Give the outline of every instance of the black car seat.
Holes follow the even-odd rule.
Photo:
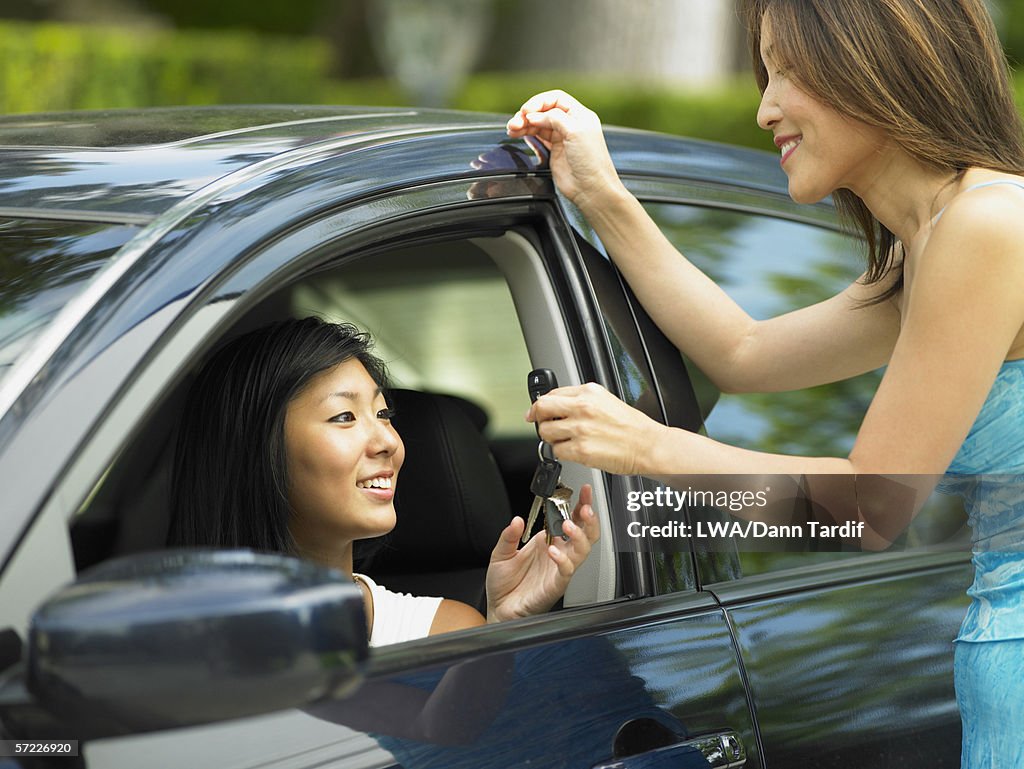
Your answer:
[[[399,389],[390,391],[391,404],[397,410],[393,422],[405,445],[406,457],[396,487],[397,524],[369,556],[355,566],[392,591],[454,598],[486,611],[484,580],[490,555],[503,528],[510,522],[512,516],[506,488],[483,433],[487,415],[476,404],[454,396]]]

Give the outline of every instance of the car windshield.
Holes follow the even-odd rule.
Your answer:
[[[83,290],[93,276],[107,263],[120,247],[138,232],[138,227],[117,224],[0,218],[0,386],[18,359],[72,298]]]

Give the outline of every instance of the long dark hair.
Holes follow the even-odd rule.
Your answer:
[[[386,390],[388,379],[384,363],[373,354],[371,337],[350,324],[335,324],[313,317],[279,322],[235,338],[216,351],[203,366],[188,393],[179,427],[172,476],[170,546],[248,547],[261,552],[296,553],[288,525],[290,514],[284,428],[287,406],[315,376],[352,358],[358,359],[379,387]]]
[[[763,94],[769,78],[760,56],[762,20],[769,19],[773,40],[773,56],[791,72],[803,89],[845,116],[885,130],[908,154],[930,167],[955,177],[973,166],[1017,174],[1024,173],[1024,130],[1015,104],[1006,59],[984,0],[743,0],[743,13],[748,31],[755,77]],[[868,246],[867,283],[875,283],[903,265],[894,234],[876,219],[861,199],[849,190],[838,190],[832,196],[842,219],[862,233]],[[888,299],[902,290],[902,276],[873,301]]]

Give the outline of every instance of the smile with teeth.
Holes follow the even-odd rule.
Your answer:
[[[787,141],[780,146],[780,149],[783,160],[802,142],[802,136],[794,139]]]
[[[376,477],[374,478],[358,481],[357,482],[357,487],[362,488],[392,489],[392,479],[389,477]]]

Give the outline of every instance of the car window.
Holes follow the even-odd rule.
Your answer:
[[[317,315],[328,320],[351,322],[372,334],[378,354],[388,366],[395,390],[389,396],[397,410],[393,421],[407,448],[396,500],[400,522],[382,547],[357,547],[357,567],[389,589],[419,595],[441,595],[477,605],[483,594],[483,574],[498,535],[515,514],[525,517],[531,502],[530,481],[538,460],[534,427],[523,419],[529,404],[526,383],[533,353],[548,366],[569,372],[575,362],[527,347],[528,336],[509,282],[524,281],[527,263],[542,281],[538,255],[526,252],[527,240],[510,236],[371,250],[347,257],[278,289],[254,306],[227,331],[228,336],[286,317]],[[168,490],[174,454],[174,430],[191,376],[186,376],[106,473],[73,522],[71,534],[78,569],[116,555],[163,547],[169,524]],[[595,555],[577,573],[565,599],[566,607],[614,597],[613,560]],[[444,445],[430,438],[456,429],[450,420],[432,424],[420,404],[437,404],[437,397],[457,406],[472,430]],[[533,304],[528,320],[536,326],[553,328],[558,310],[552,299],[551,305]],[[586,481],[596,486],[594,474],[582,469],[584,478],[563,477],[576,490]],[[403,557],[403,543],[411,545],[410,557]],[[448,574],[457,568],[467,571],[462,576]],[[547,341],[558,335],[541,330]],[[470,451],[450,448],[472,444]],[[192,361],[193,374],[202,361]]]
[[[292,288],[287,311],[296,317],[314,312],[334,320],[351,321],[371,333],[399,388],[455,396],[484,413],[485,465],[495,465],[508,506],[487,505],[456,530],[472,532],[475,568],[483,570],[501,530],[514,514],[525,517],[533,500],[529,488],[537,463],[537,440],[534,427],[523,418],[529,405],[525,375],[536,366],[554,369],[563,384],[579,383],[580,351],[573,348],[540,250],[544,248],[516,231],[501,236],[419,243],[372,250],[308,277]],[[407,443],[405,478],[396,499],[400,521],[387,548],[371,559],[387,588],[430,595],[433,576],[402,576],[404,560],[398,558],[395,542],[406,536],[410,520],[427,521],[438,508],[451,514],[467,507],[458,499],[441,502],[442,478],[430,480],[420,496],[437,500],[422,509],[411,495],[412,457],[421,457],[425,448]],[[608,519],[601,518],[606,534],[572,579],[563,606],[576,606],[613,599],[616,589],[616,572]],[[580,466],[567,465],[562,472],[563,483],[577,491],[586,482],[594,488],[594,508],[608,510],[599,473]],[[464,472],[466,482],[479,492],[490,473],[486,466]],[[400,434],[414,425],[405,424],[400,402],[395,426]],[[466,559],[466,552],[451,552],[453,564]],[[419,541],[434,533],[425,523]],[[473,603],[459,591],[448,595]],[[460,458],[473,466],[475,458]]]
[[[858,239],[830,229],[763,215],[686,205],[648,202],[644,205],[669,239],[755,319],[765,319],[824,300],[845,288],[864,271],[864,249]],[[699,402],[707,436],[723,442],[758,451],[813,456],[846,456],[852,447],[861,422],[881,378],[882,370],[826,385],[793,392],[736,394],[722,394],[691,360],[685,362]],[[935,495],[896,547],[917,548],[960,545],[963,533],[963,505],[947,496]],[[778,543],[786,553],[739,549],[743,575],[864,554],[860,551],[810,553],[812,541]]]
[[[467,243],[400,249],[357,260],[329,273],[317,275],[296,287],[291,297],[291,310],[294,315],[314,314],[352,322],[370,332],[396,383],[400,387],[459,395],[483,407],[488,416],[487,431],[491,437],[513,437],[533,434],[533,427],[524,420],[526,399],[525,375],[532,368],[516,312],[504,275],[483,251]]]
[[[523,462],[536,462],[536,443],[532,426],[523,419],[528,403],[525,379],[531,363],[505,278],[494,263],[482,250],[465,241],[436,247],[426,246],[370,254],[281,288],[249,312],[227,336],[286,317],[318,316],[333,322],[351,322],[372,335],[376,354],[386,362],[394,388],[454,396],[471,414],[485,440],[515,447],[503,472],[501,495],[528,491],[529,477],[522,481]],[[79,568],[112,555],[163,546],[169,513],[162,489],[168,487],[174,450],[174,428],[189,379],[169,398],[141,432],[137,446],[122,453],[74,523],[72,534]],[[94,550],[93,542],[110,543],[111,551]],[[396,423],[407,416],[399,404]],[[111,518],[121,521],[112,527]]]
[[[19,357],[72,298],[81,292],[95,274],[107,263],[120,247],[138,232],[138,227],[112,224],[7,218],[0,218],[0,383]]]
[[[553,329],[564,324],[554,306],[544,303],[541,286],[523,280],[530,260],[526,253],[499,255],[507,240],[486,238],[402,247],[371,253],[309,277],[290,290],[288,313],[297,316],[317,314],[332,320],[351,322],[370,332],[398,388],[455,396],[483,412],[484,445],[500,475],[498,492],[508,499],[508,505],[488,505],[456,528],[474,531],[475,567],[482,573],[498,535],[514,514],[526,518],[533,499],[529,486],[538,462],[535,427],[523,418],[529,405],[525,375],[537,365],[561,370],[562,383],[571,383],[576,362],[535,344],[538,336],[548,343],[559,335]],[[420,495],[438,500],[424,509],[411,497],[409,480],[418,476],[422,444],[408,439],[409,424],[402,421],[410,416],[399,401],[395,426],[406,442],[405,481],[396,500],[399,523],[382,550],[370,556],[368,571],[390,589],[429,595],[446,577],[403,573],[402,543],[407,541],[411,518],[423,522],[447,506],[446,518],[466,507],[457,499],[443,501],[444,479],[438,477]],[[564,600],[565,607],[612,599],[615,587],[609,536],[576,573]],[[565,467],[561,479],[575,491],[588,482],[595,488],[595,507],[602,508],[597,474],[583,467]],[[490,474],[486,466],[464,472],[467,484],[479,490]],[[448,596],[473,604],[473,595],[449,588]],[[425,541],[435,530],[424,524],[417,541]],[[450,553],[455,562],[467,559],[465,552]],[[423,557],[415,552],[406,561]],[[460,457],[471,465],[473,457]]]

